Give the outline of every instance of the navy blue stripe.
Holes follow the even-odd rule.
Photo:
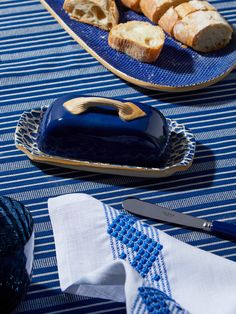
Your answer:
[[[67,46],[69,42],[71,45],[75,45],[77,44],[73,42],[72,39],[68,38],[65,37],[63,40],[59,38],[60,39],[50,40],[47,41],[47,45],[46,43],[44,47],[44,45],[39,43],[35,43],[35,48],[34,46],[28,47],[16,48],[14,51],[14,53],[24,52],[28,51],[32,51],[40,49],[45,49],[59,47]],[[7,54],[9,54],[9,51],[6,49],[4,49],[0,51],[2,55]],[[67,41],[66,42],[66,43],[63,42]],[[52,44],[51,42],[52,40]]]
[[[10,17],[9,14],[2,14],[0,18],[0,22],[6,20],[13,20],[13,18],[15,22],[15,17],[21,16],[21,14],[23,19],[23,16],[28,15],[33,15],[33,14],[37,16],[37,14],[44,13],[49,14],[45,9],[41,9],[39,10],[33,10],[27,11],[25,10],[23,14],[22,16],[22,14],[18,12],[14,13],[11,13]],[[18,2],[19,4],[19,1]],[[2,2],[1,3],[2,5]]]
[[[27,6],[27,9],[29,5],[30,6],[37,5],[39,4],[36,2],[31,1],[27,1],[27,4],[27,5],[24,3],[20,3],[20,1],[11,2],[5,1],[7,2],[2,1],[0,5],[0,10],[1,8],[3,9],[14,8],[23,7]],[[25,0],[21,1],[24,2],[26,2]]]
[[[36,101],[39,97],[39,92],[36,92],[36,96],[33,91],[25,96],[24,93],[21,98],[20,95],[14,97],[13,99],[18,99],[16,100],[6,99],[7,100],[3,100],[1,96],[0,102],[7,106],[7,105],[18,104],[23,102],[32,101]],[[215,100],[214,96],[210,96],[213,97],[210,99],[206,97],[205,96],[206,100],[202,100],[194,99],[189,99],[188,104],[197,103],[200,105],[206,103],[210,104],[214,104],[216,100]],[[43,88],[45,88],[46,87],[42,87],[42,92],[41,96],[40,96],[42,100],[51,99],[49,98],[55,97],[55,93],[53,91],[45,92],[43,94]],[[70,91],[75,92],[76,92],[76,89],[70,89],[70,85],[68,83],[68,86],[64,87],[59,91],[58,90],[58,95],[60,95],[70,93]],[[228,94],[224,95],[218,95],[225,101],[230,101],[235,99],[235,95],[236,93],[232,93],[232,95]],[[93,88],[89,91],[84,92],[85,88],[77,88],[77,92],[88,94],[90,94],[96,90],[93,91]],[[163,106],[166,109],[171,109],[175,107],[175,105],[171,104]],[[126,87],[125,86],[125,82],[123,85],[121,80],[121,82],[122,88]],[[105,87],[103,90],[103,92],[107,90],[109,88]],[[121,87],[117,86],[116,88],[118,89]],[[157,109],[159,108],[158,104],[157,106],[156,104]],[[33,98],[28,98],[28,96],[32,97]],[[179,105],[181,105],[181,102],[179,102]],[[161,107],[161,101],[160,103],[160,107]]]
[[[3,37],[2,38],[3,41],[7,40],[11,40],[11,38],[13,43],[14,43],[14,39],[21,39],[19,38],[33,40],[37,38],[37,37],[50,35],[53,34],[57,35],[59,33],[65,33],[65,36],[67,33],[62,29],[58,28],[58,29],[47,31],[42,32],[42,31],[39,30],[39,32],[33,33],[26,33],[19,35],[18,34],[16,35],[5,36]],[[69,34],[68,37],[70,37]]]
[[[94,92],[99,89],[101,89],[103,84],[92,84],[89,89],[89,86],[86,86],[86,88],[77,88],[71,89],[70,86],[66,87],[66,91],[64,87],[60,92],[57,93],[54,91],[46,93],[43,95],[39,95],[39,93],[37,93],[36,97],[35,95],[27,94],[26,98],[24,95],[24,99],[18,99],[13,101],[9,101],[7,99],[4,105],[6,106],[11,105],[13,104],[16,105],[22,102],[26,103],[27,102],[31,102],[39,100],[39,99],[44,100],[50,99],[56,95],[65,95],[70,94],[73,90],[73,92],[77,92],[79,91],[82,93],[83,90],[86,90],[86,94],[93,92]],[[110,82],[107,86],[103,88],[103,91],[114,90],[114,86],[109,87],[109,84],[113,85],[117,85],[115,88],[117,89],[124,88],[125,84],[126,83],[119,83],[113,84],[113,82]],[[1,101],[0,99],[0,103],[3,103],[2,99]],[[118,85],[123,85],[121,86]]]
[[[18,71],[9,71],[3,72],[2,78],[3,77],[7,77],[15,75],[20,76],[26,76],[30,74],[41,74],[41,73],[57,71],[57,72],[64,71],[68,69],[76,69],[81,68],[89,66],[88,65],[86,60],[76,60],[72,62],[70,63],[72,64],[68,63],[62,64],[59,66],[55,63],[47,67],[47,65],[39,65],[38,68],[33,71],[29,69],[27,72],[26,68],[25,71],[21,69]],[[92,62],[94,63],[89,65],[92,67],[93,66],[97,66],[98,64],[98,62]],[[65,45],[59,44],[57,45],[61,47]]]
[[[41,24],[40,22],[32,24],[32,22],[25,21],[24,23],[19,24],[15,26],[0,26],[0,30],[5,30],[3,31],[9,30],[18,29],[22,28],[22,25],[20,24],[24,24],[24,27],[27,26],[27,28],[36,27],[38,26],[41,27],[54,24],[58,23],[54,20],[49,20],[49,22],[47,18],[45,18],[45,21],[41,21]]]
[[[41,17],[49,17],[51,18],[50,14],[46,11],[45,10],[41,10],[39,11],[35,11],[25,12],[23,16],[20,15],[16,13],[11,15],[11,18],[9,18],[9,15],[2,15],[0,18],[0,26],[5,25],[12,24],[20,22],[24,22],[25,20],[34,22],[34,20],[41,19]]]

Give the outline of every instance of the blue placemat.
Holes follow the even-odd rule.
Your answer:
[[[210,53],[200,53],[186,47],[167,35],[163,50],[156,62],[152,64],[142,63],[132,58],[125,54],[112,49],[108,44],[108,32],[87,24],[82,23],[70,18],[63,8],[63,4],[64,0],[42,0],[49,5],[52,9],[73,32],[91,49],[110,66],[129,77],[143,82],[142,84],[155,85],[161,88],[167,87],[176,89],[196,86],[213,80],[220,76],[222,76],[236,65],[236,34],[233,34],[233,38],[227,47],[218,51]],[[126,10],[118,0],[118,6],[120,13],[120,21],[124,22],[132,20],[150,21],[144,16],[136,13],[130,10]],[[225,10],[226,5],[224,9],[219,5],[220,1],[213,1],[214,5],[219,8],[219,12],[227,19],[231,22],[230,18]]]
[[[109,72],[85,51],[79,47],[40,4],[38,0],[1,0],[0,5],[0,78],[1,82],[0,97],[0,195],[8,195],[20,201],[29,208],[33,215],[36,231],[35,261],[31,287],[25,300],[18,308],[16,313],[125,313],[125,306],[111,301],[66,295],[60,292],[53,235],[47,208],[47,199],[53,196],[75,192],[85,192],[117,208],[121,208],[121,200],[132,195],[151,202],[156,202],[174,209],[211,220],[216,219],[236,223],[235,198],[236,176],[235,178],[236,128],[235,116],[236,110],[236,71],[232,72],[226,79],[216,85],[200,91],[181,94],[170,94],[144,90],[127,84]],[[183,123],[195,133],[197,141],[196,157],[193,166],[187,171],[165,179],[153,180],[138,178],[109,176],[41,165],[30,162],[24,154],[14,147],[14,132],[18,120],[23,111],[49,104],[58,97],[75,91],[81,93],[131,100],[141,101],[160,109],[164,115]],[[181,240],[223,257],[236,261],[236,247],[235,243],[199,232],[178,228],[164,224],[159,224],[159,228]],[[236,23],[236,2],[228,1],[212,1],[228,19],[232,23]]]

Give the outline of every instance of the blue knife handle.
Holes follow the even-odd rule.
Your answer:
[[[223,235],[231,236],[232,238],[236,239],[236,224],[232,224],[219,221],[213,221],[212,223],[211,232],[217,233]]]

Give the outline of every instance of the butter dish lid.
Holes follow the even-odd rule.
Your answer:
[[[44,115],[38,131],[37,142],[39,148],[42,152],[50,155],[78,160],[123,165],[144,166],[149,167],[156,166],[164,161],[170,136],[168,123],[164,116],[157,110],[145,104],[127,102],[114,99],[86,96],[72,94],[58,99],[48,107]]]
[[[117,108],[103,107],[103,103],[107,101],[111,104],[117,102],[121,103],[119,100],[85,96],[81,97],[81,95],[72,94],[60,98],[50,105],[43,120],[40,128],[42,132],[48,128],[50,123],[50,128],[53,128],[54,124],[59,123],[61,124],[61,130],[68,133],[75,127],[83,133],[83,132],[100,135],[107,134],[107,129],[111,133],[133,134],[137,132],[149,135],[154,137],[163,132],[163,128],[168,129],[168,126],[165,118],[162,113],[150,106],[141,103],[135,104],[127,102],[123,102],[122,104],[127,106],[134,105],[134,110],[138,110],[137,116],[126,119],[121,116],[119,111],[117,115]],[[86,99],[88,98],[92,98],[96,99],[98,103],[97,106],[92,106],[83,111],[74,111],[64,104],[73,104],[72,101],[76,104],[81,99]]]

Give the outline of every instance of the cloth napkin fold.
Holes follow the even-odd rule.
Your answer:
[[[48,206],[54,234],[60,284],[62,291],[74,294],[108,299],[116,301],[126,302],[127,313],[182,313],[205,314],[236,314],[236,263],[188,245],[168,235],[161,231],[142,222],[135,217],[123,211],[112,208],[86,194],[69,194],[49,199]]]

